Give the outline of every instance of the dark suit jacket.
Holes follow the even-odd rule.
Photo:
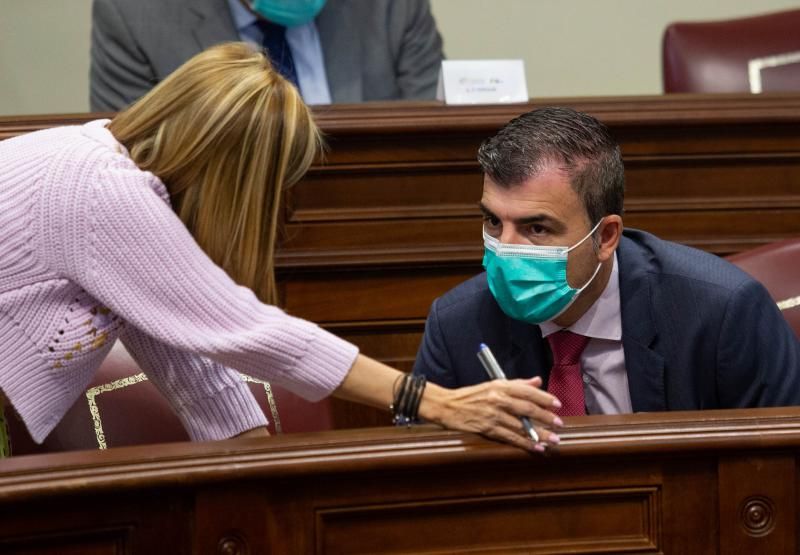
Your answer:
[[[800,343],[763,286],[731,264],[711,254],[662,240],[637,230],[625,230],[618,251],[623,346],[633,411],[685,410],[790,405],[800,404]],[[541,375],[546,385],[551,355],[539,327],[511,319],[503,313],[489,291],[484,273],[454,288],[432,304],[414,371],[447,388],[486,382],[487,377],[475,354],[481,341],[490,346],[510,379]]]
[[[316,19],[321,41],[329,88],[334,103],[348,103],[372,100],[410,99],[431,99],[435,97],[439,68],[443,56],[441,40],[427,0],[329,0]],[[206,48],[222,42],[240,40],[226,0],[94,0],[92,10],[91,66],[90,71],[90,103],[92,111],[118,111],[138,99],[188,59]]]

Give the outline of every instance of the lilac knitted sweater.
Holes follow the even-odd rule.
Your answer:
[[[234,370],[279,384],[313,401],[326,396],[339,385],[357,356],[357,348],[314,325],[260,302],[250,290],[237,285],[205,255],[170,207],[166,188],[155,175],[140,170],[106,128],[107,119],[86,124],[40,131],[0,142],[0,387],[21,416],[35,441],[41,442],[90,383],[92,376],[118,336],[151,380],[170,401],[193,440],[222,439],[267,422],[250,391]]]

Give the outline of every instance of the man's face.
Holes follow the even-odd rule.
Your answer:
[[[484,230],[502,243],[548,246],[571,247],[586,236],[596,222],[589,222],[584,206],[570,184],[567,175],[556,167],[548,167],[523,183],[506,188],[496,184],[489,176],[484,177],[483,194],[480,204],[484,217]],[[587,239],[568,254],[567,279],[572,287],[579,288],[589,281],[599,262],[593,248],[591,237]]]

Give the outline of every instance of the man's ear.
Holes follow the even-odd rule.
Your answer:
[[[598,230],[598,258],[600,262],[604,262],[612,257],[618,245],[622,235],[623,226],[622,219],[619,215],[612,214],[605,216]]]

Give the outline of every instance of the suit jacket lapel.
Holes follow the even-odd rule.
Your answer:
[[[355,103],[363,101],[363,87],[361,71],[362,63],[362,41],[359,35],[358,14],[352,9],[348,9],[349,2],[343,1],[329,0],[315,20],[322,47],[328,84],[333,103]]]
[[[228,4],[226,0],[195,0],[188,5],[191,15],[187,22],[201,51],[221,42],[241,40],[239,36],[232,18]]]
[[[543,380],[543,388],[546,389],[550,366],[549,359],[549,350],[542,339],[540,327],[510,319],[510,325],[509,336],[511,340],[508,355],[508,367],[514,374],[513,378],[528,378],[539,375]]]
[[[527,378],[540,375],[546,380],[550,365],[545,363],[547,355],[543,351],[541,333],[538,327],[511,318],[504,314],[487,288],[481,302],[478,315],[479,327],[479,341],[486,343],[491,349],[501,367],[504,371],[508,379]],[[477,353],[478,344],[473,346]],[[474,361],[477,366],[477,356]]]
[[[657,336],[657,329],[652,311],[650,273],[651,262],[633,241],[623,236],[618,251],[623,348],[633,412],[665,411],[667,407],[664,379],[664,358],[651,347]]]

